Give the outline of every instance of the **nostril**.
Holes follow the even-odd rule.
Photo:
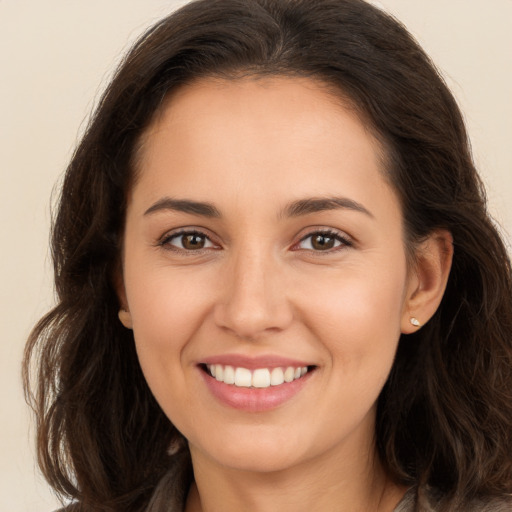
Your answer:
[[[265,336],[280,333],[290,325],[293,319],[291,312],[285,311],[280,311],[279,308],[271,308],[267,309],[255,307],[251,308],[233,304],[229,304],[231,305],[219,307],[216,312],[215,319],[217,326],[223,330],[234,335],[239,339],[245,341],[253,342],[258,340]]]

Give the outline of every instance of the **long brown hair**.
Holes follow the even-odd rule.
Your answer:
[[[117,269],[125,211],[125,197],[132,181],[138,141],[167,95],[176,88],[203,76],[234,78],[240,74],[306,76],[328,84],[351,102],[382,142],[387,151],[387,173],[401,200],[408,247],[440,227],[453,234],[455,255],[446,293],[436,315],[421,330],[400,340],[395,364],[379,399],[376,432],[378,452],[390,475],[401,484],[436,487],[443,495],[442,511],[462,510],[474,496],[499,496],[512,492],[512,293],[511,268],[505,247],[487,213],[484,192],[473,163],[461,113],[438,72],[404,27],[393,18],[361,0],[201,0],[192,2],[148,30],[127,55],[107,89],[67,169],[52,234],[52,248],[58,304],[34,328],[25,350],[24,373],[27,397],[37,413],[38,460],[45,477],[59,494],[79,501],[79,510],[143,512],[156,486],[175,459],[167,448],[181,437],[157,405],[139,367],[132,333],[123,328],[117,318],[119,304],[113,286]],[[35,368],[34,381],[28,377]]]

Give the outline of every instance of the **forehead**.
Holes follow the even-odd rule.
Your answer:
[[[137,159],[138,179],[134,188],[143,189],[154,196],[169,186],[173,195],[189,195],[193,190],[196,195],[221,197],[223,191],[235,181],[254,192],[264,186],[269,190],[280,185],[292,194],[299,196],[324,195],[340,185],[341,176],[343,189],[355,191],[363,183],[375,182],[378,187],[383,187],[385,151],[349,102],[322,82],[296,77],[273,77],[226,80],[213,78],[201,80],[183,87],[169,96],[142,137]],[[360,189],[358,195],[365,196]]]
[[[229,78],[209,77],[201,78],[177,88],[168,94],[161,106],[155,113],[149,126],[143,133],[137,144],[135,162],[139,163],[146,157],[150,139],[154,138],[157,133],[173,125],[178,129],[190,129],[210,128],[216,121],[226,127],[230,119],[235,121],[240,125],[240,119],[234,119],[237,114],[243,116],[243,127],[248,128],[252,125],[249,121],[264,120],[264,114],[273,113],[280,114],[285,130],[291,126],[285,122],[292,119],[302,125],[301,121],[312,126],[319,126],[321,121],[329,121],[338,112],[343,114],[350,113],[373,140],[374,148],[383,162],[387,159],[387,151],[373,125],[363,111],[339,88],[320,80],[296,76],[276,75],[278,76],[246,76]],[[269,115],[269,121],[274,129],[278,128],[277,118]],[[141,170],[137,164],[136,171]]]

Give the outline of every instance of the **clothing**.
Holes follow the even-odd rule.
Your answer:
[[[512,496],[510,500],[499,499],[475,500],[468,506],[459,512],[512,512]],[[408,490],[393,512],[415,512],[418,494],[417,489],[414,487]],[[432,491],[428,491],[423,494],[428,502],[424,504],[419,510],[422,512],[435,512],[439,509],[438,505],[441,500],[441,495]]]
[[[193,478],[192,468],[188,456],[176,455],[176,462],[166,475],[161,479],[145,512],[183,512],[189,487]],[[439,494],[431,490],[419,493],[416,487],[410,487],[396,507],[393,512],[436,512],[440,510],[439,505],[442,498]],[[456,512],[512,512],[512,495],[509,499],[497,499],[475,500],[467,507]],[[416,509],[419,494],[421,494],[428,503],[423,503],[420,508]],[[56,512],[74,512],[73,506],[69,506]]]
[[[159,484],[148,507],[145,512],[183,512],[185,504],[187,492],[193,478],[191,466],[187,456],[174,466],[164,477]],[[439,510],[438,505],[442,497],[432,491],[418,493],[416,487],[411,487],[392,512],[416,512],[417,494],[422,494],[428,503],[422,504],[421,512],[435,512]],[[512,496],[510,500],[493,499],[485,500],[475,500],[471,505],[460,512],[512,512]]]

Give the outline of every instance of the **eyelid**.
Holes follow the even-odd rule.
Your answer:
[[[159,237],[155,244],[158,247],[167,248],[175,251],[189,254],[194,253],[201,253],[202,251],[217,250],[221,248],[220,244],[216,241],[216,237],[211,235],[208,230],[200,227],[192,226],[186,226],[167,231]],[[301,251],[299,250],[317,253],[332,253],[345,248],[354,246],[354,239],[343,231],[330,227],[316,226],[312,226],[306,229],[299,235],[299,239],[291,245],[291,250]],[[187,250],[168,243],[172,239],[191,234],[195,234],[205,238],[214,246],[193,250]],[[332,237],[339,241],[339,245],[325,251],[310,249],[302,249],[297,246],[312,236],[319,234]]]
[[[214,240],[214,237],[208,233],[208,230],[194,226],[187,226],[174,229],[166,232],[160,237],[158,239],[155,245],[166,249],[184,253],[200,253],[205,250],[220,249],[220,244]],[[188,250],[173,245],[169,243],[171,239],[178,238],[185,235],[198,235],[208,240],[213,246],[194,250]]]
[[[292,245],[292,250],[313,252],[319,254],[323,253],[328,254],[350,247],[354,247],[354,240],[344,232],[330,227],[315,226],[308,228],[308,231],[300,236],[299,240]],[[338,246],[324,251],[311,249],[303,249],[296,247],[301,243],[313,236],[318,234],[330,236],[341,242]]]

